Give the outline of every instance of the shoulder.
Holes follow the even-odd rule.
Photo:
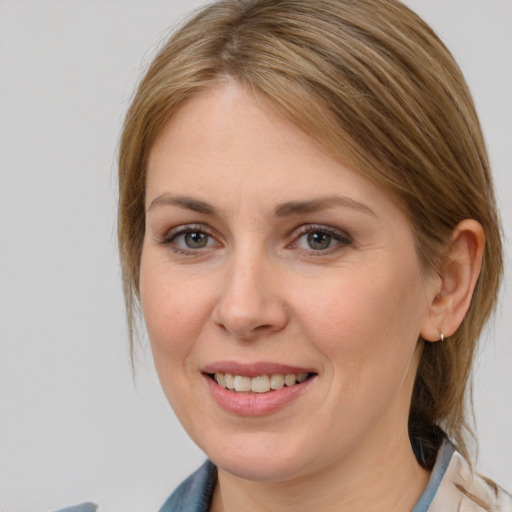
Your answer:
[[[177,488],[163,505],[159,512],[207,512],[209,508],[217,480],[217,468],[213,463],[207,460],[201,467],[183,482]]]
[[[208,512],[215,487],[217,479],[217,468],[213,463],[207,460],[201,467],[180,484],[163,505],[159,512]],[[100,512],[97,505],[89,502],[78,505],[61,509],[54,512]]]
[[[438,490],[427,512],[444,512],[449,511],[474,512],[512,512],[512,496],[500,487],[474,472],[466,460],[456,451],[454,451]]]

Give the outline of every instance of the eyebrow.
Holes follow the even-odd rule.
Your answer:
[[[377,217],[376,213],[369,207],[365,204],[345,196],[330,196],[301,201],[290,201],[277,206],[274,211],[277,217],[283,217],[307,213],[313,213],[340,207],[345,208],[349,208],[372,216]]]
[[[317,198],[309,200],[301,200],[285,202],[275,207],[274,211],[275,217],[284,217],[307,213],[313,213],[341,207],[348,208],[376,217],[376,213],[369,207],[365,204],[345,196],[340,196],[336,195]],[[207,202],[188,196],[175,196],[165,193],[152,200],[147,210],[148,212],[159,206],[174,206],[204,214],[213,215],[218,213],[217,209]]]
[[[147,210],[148,212],[158,206],[168,205],[169,206],[176,206],[180,208],[194,211],[199,213],[212,215],[217,213],[217,211],[213,206],[206,202],[187,196],[174,196],[165,193],[152,200]]]

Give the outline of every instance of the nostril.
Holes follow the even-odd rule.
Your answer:
[[[265,325],[256,326],[253,330],[254,331],[263,331],[271,329],[273,327],[269,324],[265,324]]]

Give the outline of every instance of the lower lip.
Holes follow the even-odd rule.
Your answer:
[[[306,381],[289,387],[284,387],[278,390],[273,390],[266,393],[239,393],[228,390],[219,385],[211,378],[207,375],[203,375],[214,399],[221,408],[230,413],[242,416],[263,416],[271,414],[281,409],[299,397],[309,386],[316,377],[310,377]]]

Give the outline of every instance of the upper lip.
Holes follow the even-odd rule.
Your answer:
[[[316,373],[311,368],[295,366],[272,362],[265,362],[243,363],[232,361],[219,361],[204,366],[201,371],[206,374],[225,373],[251,377],[255,377],[263,375],[285,374]]]

